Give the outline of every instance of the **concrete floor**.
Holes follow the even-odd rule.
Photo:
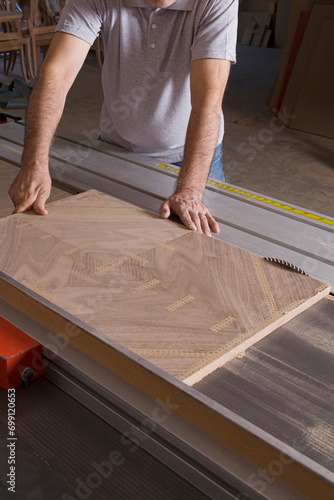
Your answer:
[[[277,75],[281,53],[280,49],[266,49],[246,46],[238,44],[238,63],[232,67],[231,74],[223,105],[225,114],[226,130],[224,141],[224,169],[227,182],[322,214],[334,217],[334,140],[285,128],[279,129],[273,114],[269,112],[265,102]],[[95,55],[91,54],[88,58],[69,94],[61,123],[63,128],[98,137],[99,114],[103,98],[100,77],[101,71],[96,62]],[[10,179],[2,177],[0,199],[7,198],[7,185]],[[18,109],[12,112],[25,116],[25,110]],[[252,120],[243,120],[252,116]]]

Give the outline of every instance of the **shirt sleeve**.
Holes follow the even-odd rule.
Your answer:
[[[201,17],[197,25],[191,50],[192,60],[208,58],[214,58],[228,60],[235,64],[236,60],[236,48],[237,34],[238,12],[238,0],[212,0],[207,3],[206,7],[201,14]]]
[[[102,25],[102,20],[103,6],[101,0],[67,0],[60,19],[55,31],[67,33],[76,36],[92,45],[97,37]]]

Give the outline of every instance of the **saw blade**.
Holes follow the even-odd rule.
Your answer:
[[[306,272],[297,266],[287,261],[281,259],[269,257],[265,257],[264,259],[273,263],[284,267],[290,270],[306,276],[309,276]]]

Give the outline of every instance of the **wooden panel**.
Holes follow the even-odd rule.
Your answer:
[[[30,289],[100,332],[171,374],[189,384],[194,383],[294,316],[329,292],[329,287],[316,280],[282,268],[251,254],[209,237],[190,231],[176,223],[145,211],[96,191],[90,191],[49,205],[49,215],[45,217],[38,216],[32,212],[8,217],[1,221],[0,241],[1,245],[0,270],[8,276]]]
[[[334,5],[334,0],[292,0],[289,18],[288,31],[288,36],[287,41],[282,53],[280,67],[278,76],[274,86],[274,90],[270,102],[269,107],[274,111],[277,105],[286,71],[291,49],[294,41],[295,35],[301,12],[311,12],[314,4]]]
[[[302,40],[298,53],[294,62],[290,77],[288,81],[284,97],[282,104],[283,114],[287,113],[292,114],[296,112],[295,107],[300,95],[306,76],[310,62],[313,57],[314,52],[319,36],[323,20],[330,19],[334,20],[334,6],[314,5],[313,9]],[[332,47],[329,45],[329,59],[324,59],[321,57],[322,64],[325,64],[326,69],[329,66],[328,61],[332,59]],[[320,78],[316,79],[320,82]]]
[[[328,62],[332,60],[333,55],[334,37],[334,19],[323,21],[316,41],[315,46],[294,111],[294,115],[290,123],[290,127],[295,129],[313,133],[332,138],[334,138],[334,123],[333,119],[334,113],[334,65]]]

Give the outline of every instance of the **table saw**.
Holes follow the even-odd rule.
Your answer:
[[[54,337],[47,329],[2,300],[0,304],[0,315],[42,344],[44,362],[49,366],[44,376],[19,391],[17,432],[21,445],[21,461],[31,460],[34,482],[29,474],[21,478],[23,493],[31,492],[31,498],[89,498],[188,499],[204,498],[271,499],[334,498],[334,418],[333,377],[334,345],[333,333],[334,303],[330,295],[248,349],[243,359],[235,359],[191,387],[167,374],[147,368],[140,359],[128,358],[126,364],[115,354],[113,370],[107,369],[69,344],[64,350],[50,349]],[[210,181],[203,198],[221,227],[221,233],[213,237],[263,257],[274,257],[293,263],[311,276],[332,286],[334,282],[334,219],[231,185]],[[87,136],[60,130],[53,144],[50,163],[51,175],[55,185],[70,193],[96,189],[156,213],[161,203],[173,190],[178,172],[175,167],[144,156],[125,152]],[[19,168],[23,142],[24,125],[9,123],[0,127],[1,159]],[[113,468],[105,469],[100,464],[113,454]]]

